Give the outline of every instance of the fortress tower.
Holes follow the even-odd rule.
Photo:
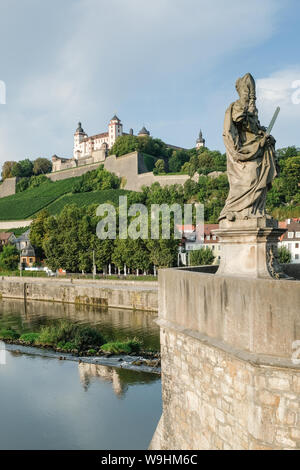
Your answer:
[[[111,119],[108,128],[109,126],[109,147],[111,148],[117,139],[118,137],[123,135],[123,126],[119,118],[115,115],[114,115],[112,119]]]
[[[87,135],[84,131],[82,127],[81,123],[80,121],[74,135],[74,143],[73,156],[77,161],[80,155],[80,145],[83,139],[87,137]]]

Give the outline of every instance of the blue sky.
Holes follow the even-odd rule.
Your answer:
[[[234,85],[237,78],[247,72],[251,72],[257,80],[259,109],[262,124],[268,125],[276,106],[280,105],[282,109],[273,132],[279,147],[290,145],[300,146],[299,126],[300,104],[294,104],[292,98],[297,90],[292,88],[293,82],[300,81],[299,36],[300,1],[296,0],[226,0],[135,0],[53,0],[47,3],[36,0],[0,0],[0,79],[6,83],[6,104],[0,104],[0,162],[54,155],[72,157],[73,135],[79,119],[89,135],[105,131],[109,120],[116,112],[122,121],[126,132],[131,126],[137,133],[144,124],[153,135],[175,145],[193,147],[201,126],[209,148],[223,150],[222,131],[225,108],[237,98]]]

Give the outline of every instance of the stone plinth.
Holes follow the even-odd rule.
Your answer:
[[[221,247],[221,257],[220,266],[217,275],[242,276],[257,278],[283,278],[287,277],[282,271],[277,261],[277,246],[279,238],[286,230],[278,228],[278,222],[272,219],[262,218],[254,218],[256,219],[238,220],[232,222],[225,219],[220,222],[219,229],[212,232],[218,236]]]
[[[296,341],[300,339],[300,281],[294,281],[218,275],[200,272],[193,269],[172,269],[159,271],[159,321],[161,332],[163,413],[150,447],[159,450],[165,449],[194,450],[201,449],[300,449],[300,354]]]

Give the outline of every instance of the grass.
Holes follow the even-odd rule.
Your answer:
[[[21,335],[19,339],[23,342],[29,345],[33,345],[35,343],[39,340],[40,334],[38,333],[25,333]]]
[[[60,321],[58,324],[49,326],[43,326],[39,335],[38,342],[43,345],[59,347],[63,349],[76,349],[79,351],[85,351],[91,348],[97,347],[100,348],[105,341],[100,332],[94,328],[71,323],[66,321]]]
[[[18,238],[20,236],[29,229],[28,225],[27,227],[23,227],[8,229],[0,229],[0,232],[10,232],[14,233],[14,235]]]
[[[143,275],[138,276],[134,275],[126,275],[128,276],[120,275],[121,276],[115,275],[96,275],[94,280],[102,280],[125,281],[141,281],[139,282],[153,281],[153,282],[158,280],[158,276],[148,275],[145,276]],[[31,277],[36,278],[40,277],[43,278],[48,277],[46,272],[42,271],[22,271],[22,277]],[[62,276],[62,279],[68,278],[77,279],[93,279],[93,274],[88,274],[75,273],[73,274],[67,274],[66,276]],[[0,276],[5,276],[9,277],[12,276],[16,277],[20,277],[20,273],[19,269],[14,271],[0,271]]]
[[[126,354],[137,353],[140,351],[141,347],[141,343],[138,339],[134,338],[135,339],[128,339],[128,340],[124,342],[118,341],[106,343],[107,344],[102,345],[101,349],[102,351],[114,354]]]
[[[100,204],[110,202],[114,204],[118,204],[119,200],[119,196],[123,196],[127,195],[131,192],[127,190],[117,189],[109,189],[106,190],[91,192],[72,194],[67,194],[50,204],[47,208],[48,212],[53,215],[56,215],[60,213],[64,206],[71,204],[74,204],[80,207],[88,206],[94,204]]]
[[[54,182],[49,181],[38,187],[34,188],[0,199],[0,220],[10,221],[11,220],[21,220],[29,218],[65,194],[70,193],[74,185],[80,177],[76,177]]]
[[[10,328],[5,329],[5,328],[0,330],[0,340],[15,340],[19,339],[20,335],[14,330]]]
[[[87,326],[72,323],[65,320],[62,320],[49,326],[43,326],[40,332],[26,332],[21,335],[16,331],[9,327],[2,327],[0,330],[0,340],[7,340],[30,346],[45,347],[62,350],[67,352],[86,353],[90,355],[95,355],[100,352],[115,354],[126,354],[137,353],[140,351],[142,343],[139,339],[135,338],[124,341],[104,342],[106,341],[102,335],[97,329]]]
[[[22,271],[22,275],[21,277],[30,277],[35,278],[40,277],[44,278],[47,277],[47,273],[43,271]],[[15,276],[20,277],[20,271],[19,270],[15,270],[13,271],[0,271],[0,276]]]

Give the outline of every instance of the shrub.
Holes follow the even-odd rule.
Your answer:
[[[138,339],[134,338],[135,339],[128,340],[124,342],[119,341],[111,342],[104,344],[101,348],[103,351],[115,354],[124,354],[137,353],[140,351],[141,347],[141,343]]]
[[[72,351],[76,349],[77,349],[76,344],[73,342],[66,342],[66,343],[61,346],[60,346],[63,350],[68,351]]]
[[[16,331],[11,328],[6,328],[8,329],[1,329],[0,332],[0,339],[4,340],[7,339],[15,340],[19,338],[20,336]]]
[[[100,346],[104,343],[104,339],[100,333],[95,329],[88,326],[84,327],[78,327],[74,340],[76,345],[79,350],[85,350],[89,348],[90,347],[95,347]]]
[[[20,340],[21,340],[28,344],[33,344],[39,340],[40,334],[38,333],[25,333],[20,336]]]
[[[190,254],[190,264],[191,266],[210,265],[213,263],[214,259],[214,255],[211,249],[209,248],[200,248],[202,249],[191,251]]]
[[[66,321],[61,321],[56,325],[47,326],[42,328],[39,339],[41,343],[60,347],[71,350],[76,349],[80,350],[80,351],[95,347],[100,347],[104,342],[102,335],[95,329],[88,326],[84,326],[70,323]]]

